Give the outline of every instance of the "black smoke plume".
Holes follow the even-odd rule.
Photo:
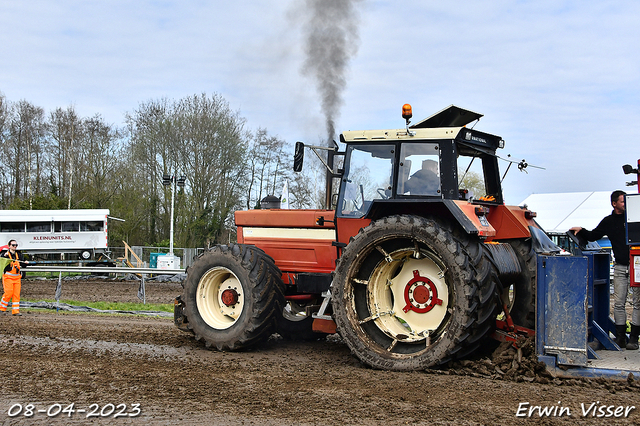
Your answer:
[[[346,74],[349,61],[357,52],[359,40],[357,31],[358,27],[356,6],[362,0],[306,0],[306,25],[302,28],[305,32],[305,50],[306,56],[303,68],[303,73],[310,76],[314,79],[321,98],[321,108],[326,120],[326,126],[328,134],[328,141],[334,140],[335,132],[335,120],[339,113],[339,109],[343,102],[342,94],[346,86]]]

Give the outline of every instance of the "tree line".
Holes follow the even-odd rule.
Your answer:
[[[240,209],[259,208],[261,199],[268,195],[279,196],[286,180],[288,181],[291,208],[308,208],[321,206],[323,184],[316,184],[319,164],[310,164],[302,174],[292,172],[293,145],[262,129],[249,130],[245,119],[219,94],[199,94],[177,100],[161,99],[146,101],[125,115],[124,125],[118,126],[107,122],[98,114],[91,117],[80,117],[73,106],[48,111],[26,100],[11,102],[0,92],[0,209],[109,209],[112,216],[126,220],[110,222],[110,245],[119,246],[122,239],[132,245],[167,246],[169,239],[172,188],[175,188],[174,243],[176,247],[202,247],[234,239],[233,211]],[[186,177],[184,186],[163,185],[163,175]]]

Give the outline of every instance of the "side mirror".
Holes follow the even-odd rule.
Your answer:
[[[303,167],[304,153],[304,143],[302,142],[296,142],[295,146],[294,159],[294,163],[293,168],[294,172],[299,172],[301,171]]]

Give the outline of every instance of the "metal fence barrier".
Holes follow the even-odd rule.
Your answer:
[[[171,275],[182,274],[186,271],[183,269],[168,269],[146,268],[107,267],[90,267],[68,266],[30,266],[22,271],[26,273],[51,272],[59,272],[58,283],[55,293],[55,301],[59,304],[62,288],[62,273],[96,273],[103,274],[107,273],[124,274],[133,274],[140,276],[140,285],[137,296],[146,304],[145,285],[145,280],[147,275]]]
[[[186,269],[168,269],[146,268],[109,267],[95,266],[29,266],[22,271],[27,273],[32,272],[58,272],[81,273],[105,273],[128,274],[144,274],[167,275],[184,273]]]

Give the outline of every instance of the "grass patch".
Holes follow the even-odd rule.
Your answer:
[[[145,304],[141,303],[111,302],[89,302],[69,300],[62,300],[59,302],[74,306],[86,306],[92,308],[103,310],[141,311],[148,311],[173,312],[174,306],[173,304],[153,304],[149,303]],[[45,302],[56,303],[56,300],[44,299]],[[30,302],[35,302],[37,301],[30,300]]]

